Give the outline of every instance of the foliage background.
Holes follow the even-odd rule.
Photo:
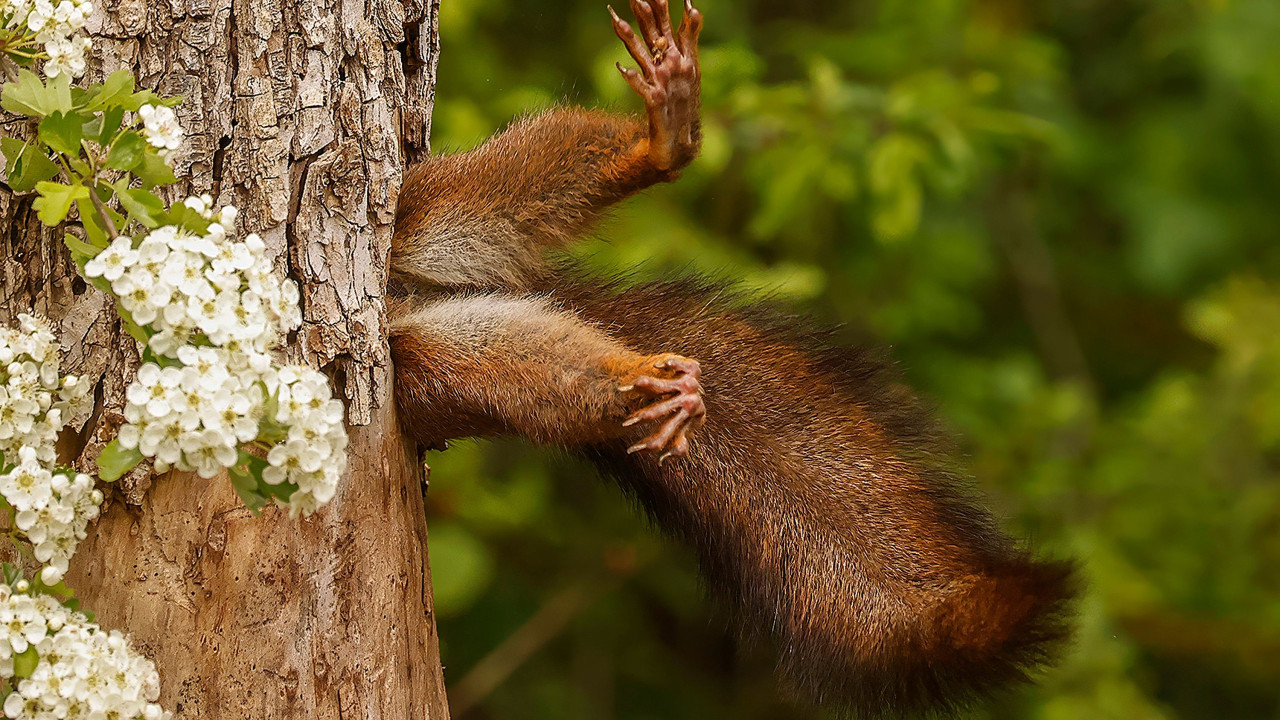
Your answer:
[[[974,474],[1015,532],[1081,560],[1088,584],[1074,650],[1042,682],[973,715],[996,718],[1274,718],[1280,715],[1280,206],[1280,5],[1271,0],[793,0],[703,0],[706,152],[681,181],[631,201],[577,254],[602,268],[642,264],[644,276],[693,269],[734,277],[845,327],[849,341],[891,345],[911,383],[932,399],[961,440]],[[447,675],[459,719],[818,718],[777,698],[765,652],[736,646],[701,597],[690,556],[647,529],[616,492],[581,464],[506,442],[465,444],[431,457],[430,544]],[[472,146],[519,114],[562,100],[639,109],[612,64],[624,58],[599,0],[470,0],[442,3],[442,57],[433,146],[443,152]]]

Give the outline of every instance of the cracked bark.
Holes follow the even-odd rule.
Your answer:
[[[90,27],[95,43],[90,80],[122,67],[133,68],[143,86],[186,97],[178,113],[188,136],[176,172],[190,181],[166,191],[168,200],[206,192],[241,209],[240,230],[260,233],[280,268],[301,282],[305,324],[287,350],[288,358],[329,370],[347,401],[351,442],[349,471],[336,500],[310,520],[293,520],[271,508],[255,519],[239,503],[225,477],[209,481],[179,474],[154,478],[140,470],[108,490],[108,507],[75,557],[68,579],[105,627],[125,629],[161,670],[163,704],[180,718],[447,718],[431,596],[421,489],[424,475],[414,447],[398,431],[391,394],[391,370],[383,333],[385,277],[395,205],[405,159],[426,151],[437,54],[436,0],[106,0],[98,5]],[[41,227],[26,198],[0,191],[0,322],[31,309],[47,316],[61,332],[65,369],[96,381],[99,401],[91,417],[75,418],[83,466],[115,432],[127,377],[138,361],[137,347],[122,331],[105,297],[78,280],[56,233]],[[22,135],[24,129],[8,117],[4,132]]]

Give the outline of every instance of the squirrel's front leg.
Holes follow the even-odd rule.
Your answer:
[[[687,3],[680,31],[672,31],[666,0],[633,1],[640,35],[614,14],[614,27],[641,69],[622,71],[627,81],[645,100],[645,119],[581,109],[559,108],[519,121],[478,148],[460,154],[435,157],[408,170],[398,204],[391,259],[392,274],[405,286],[527,289],[543,268],[543,252],[581,237],[607,207],[654,184],[674,179],[695,157],[700,147],[698,37],[702,22],[700,13]]]

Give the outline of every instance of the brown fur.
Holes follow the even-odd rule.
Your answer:
[[[593,284],[557,280],[557,297],[632,347],[673,347],[703,362],[708,424],[693,436],[690,460],[661,468],[652,458],[623,455],[615,444],[594,444],[586,449],[660,525],[695,549],[713,595],[721,600],[746,636],[773,638],[780,651],[779,667],[789,686],[812,700],[849,707],[866,717],[950,710],[1022,679],[1065,638],[1072,583],[1069,564],[1036,560],[1001,533],[948,467],[932,423],[884,362],[858,349],[830,350],[825,333],[796,330],[804,323],[757,306],[743,305],[722,288],[691,282],[646,285],[612,292]],[[650,317],[677,319],[650,323]]]
[[[409,169],[401,195],[392,255],[392,271],[419,284],[488,288],[522,288],[540,266],[545,248],[562,246],[580,236],[605,208],[643,188],[675,176],[650,166],[645,160],[648,147],[644,126],[635,119],[575,108],[557,108],[535,118],[523,119],[484,145],[466,153],[433,159]]]
[[[710,588],[746,636],[770,638],[778,648],[780,673],[790,687],[812,700],[875,716],[949,711],[1022,679],[1064,638],[1073,578],[1067,563],[1037,560],[1005,535],[959,482],[933,424],[883,361],[862,350],[833,348],[828,334],[713,285],[691,281],[628,287],[607,280],[583,280],[547,267],[542,255],[582,234],[609,204],[674,175],[696,154],[698,140],[696,42],[700,16],[689,6],[678,36],[668,32],[661,61],[650,58],[628,25],[615,17],[615,29],[645,72],[623,72],[646,100],[649,124],[592,111],[560,109],[523,121],[472,152],[430,160],[410,172],[399,207],[392,262],[395,283],[406,294],[393,309],[392,353],[397,370],[397,396],[407,430],[426,445],[469,435],[511,434],[583,453],[617,479],[659,525],[695,550]],[[623,420],[655,399],[628,388],[644,375],[663,376],[661,351],[679,352],[702,362],[707,424],[693,433],[688,456],[662,464],[658,454],[626,452],[651,426],[623,427]],[[656,37],[654,9],[667,12],[661,1],[637,4],[643,37]],[[697,417],[683,426],[679,437],[697,428]]]
[[[636,434],[620,425],[643,399],[620,390],[644,375],[661,374],[654,365],[669,354],[644,356],[631,350],[543,296],[475,291],[462,294],[413,299],[396,307],[391,336],[393,359],[397,368],[396,394],[410,434],[426,446],[438,446],[448,439],[471,436],[520,435],[545,445],[567,446],[570,437],[575,445],[624,439]]]

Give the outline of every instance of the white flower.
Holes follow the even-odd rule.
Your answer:
[[[58,433],[69,420],[87,411],[89,385],[72,376],[59,380],[58,348],[53,335],[44,320],[28,315],[20,315],[18,330],[0,329],[0,452],[12,462],[17,460],[20,448],[25,446],[33,449],[41,462],[52,463],[56,458],[55,446]]]
[[[95,490],[92,478],[87,475],[60,471],[52,472],[45,468],[32,447],[23,447],[20,452],[21,462],[0,477],[0,494],[15,512],[13,526],[32,543],[36,558],[53,569],[46,574],[50,577],[59,577],[66,572],[67,564],[79,541],[85,539],[88,522],[98,516],[103,494]]]
[[[86,68],[85,55],[92,43],[89,38],[81,36],[69,38],[54,38],[45,44],[45,51],[49,58],[45,63],[44,70],[46,76],[52,78],[64,74],[74,77],[78,77],[84,74]]]
[[[30,594],[0,583],[0,674],[15,690],[5,698],[2,709],[5,717],[29,719],[103,720],[108,717],[123,720],[167,720],[172,716],[156,703],[159,697],[159,678],[153,663],[132,648],[122,633],[104,630],[80,612],[69,610],[48,594]],[[14,677],[13,657],[29,648],[36,650],[38,662],[28,678]],[[58,573],[49,571],[47,579],[51,580]]]
[[[137,378],[126,391],[126,398],[130,404],[143,407],[150,418],[162,419],[170,414],[172,407],[171,403],[182,380],[181,372],[174,367],[163,368],[153,363],[147,363],[140,367]]]
[[[52,474],[42,466],[33,448],[23,447],[20,454],[21,461],[9,472],[0,476],[0,492],[11,506],[19,512],[30,510],[34,507],[43,507],[51,496],[50,482]]]
[[[169,465],[178,465],[182,458],[182,447],[181,443],[187,432],[177,416],[149,421],[139,429],[138,451],[145,456],[155,458]]]
[[[86,275],[90,277],[103,277],[109,281],[116,281],[129,268],[137,262],[139,255],[132,247],[132,238],[122,236],[113,241],[107,248],[86,263],[85,268]]]
[[[133,321],[141,325],[152,325],[159,317],[160,312],[171,302],[173,296],[172,287],[162,282],[148,285],[137,280],[131,274],[123,277],[113,285],[124,307],[131,314]],[[125,286],[125,291],[121,292],[117,286]]]
[[[284,335],[301,325],[300,296],[296,283],[276,277],[264,241],[252,234],[237,242],[227,234],[237,215],[233,207],[224,207],[215,214],[211,196],[186,198],[184,205],[213,221],[204,235],[195,235],[175,226],[163,226],[150,231],[134,249],[131,242],[118,241],[90,262],[92,277],[106,277],[134,321],[155,331],[149,343],[153,352],[169,357],[186,344],[202,336],[215,346],[243,353],[270,352]]]
[[[120,431],[121,443],[127,447],[137,447],[142,454],[183,470],[195,471],[205,477],[211,477],[237,461],[239,444],[257,438],[264,399],[257,376],[249,368],[257,360],[238,357],[229,350],[206,347],[180,346],[175,353],[183,365],[163,368],[153,364],[144,365],[126,395],[125,415],[129,422]]]
[[[85,69],[84,55],[91,45],[89,38],[77,34],[84,28],[86,20],[93,10],[92,3],[85,0],[33,0],[12,0],[3,4],[4,13],[8,16],[7,28],[32,33],[34,40],[44,46],[44,51],[48,58],[44,65],[44,73],[51,78],[64,74],[75,76],[82,75]]]
[[[143,121],[143,135],[152,146],[159,148],[162,155],[166,155],[179,147],[183,138],[183,130],[171,108],[146,104],[139,109],[138,113]]]
[[[288,482],[298,486],[287,501],[292,513],[310,514],[333,497],[346,465],[347,434],[342,423],[343,409],[340,401],[332,399],[327,378],[323,374],[304,366],[286,366],[263,377],[267,389],[276,396],[277,408],[275,422],[287,428],[287,436],[284,441],[272,447],[267,456],[269,466],[263,473],[264,482],[275,485]]]
[[[118,434],[121,445],[151,458],[159,471],[175,468],[210,477],[239,462],[241,445],[266,437],[276,444],[269,449],[262,481],[292,489],[287,503],[293,513],[309,514],[332,498],[345,468],[347,440],[341,403],[333,398],[327,377],[306,367],[275,367],[270,355],[281,339],[301,325],[300,293],[295,282],[277,277],[265,242],[253,233],[237,241],[233,234],[238,211],[228,206],[215,211],[212,196],[188,197],[182,204],[211,222],[201,236],[174,225],[152,229],[134,248],[132,241],[118,241],[93,260],[93,277],[105,277],[134,321],[150,328],[149,350],[166,360],[144,366],[126,392],[125,423]],[[149,140],[158,147],[173,114],[166,108],[147,106],[140,111]]]

